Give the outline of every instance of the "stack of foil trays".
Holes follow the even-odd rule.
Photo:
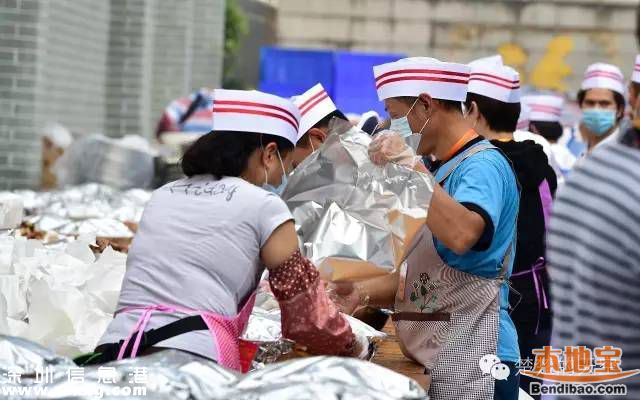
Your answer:
[[[86,184],[81,186],[72,187],[62,190],[49,192],[19,191],[13,192],[22,198],[26,213],[25,222],[34,226],[38,231],[53,232],[63,237],[76,236],[82,234],[94,234],[99,237],[116,238],[131,238],[134,234],[123,222],[139,222],[145,205],[152,194],[148,191],[137,189],[122,191],[101,184]]]

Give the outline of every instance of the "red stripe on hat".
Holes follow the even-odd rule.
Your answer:
[[[405,76],[401,77],[388,79],[384,81],[378,82],[376,85],[376,89],[378,89],[382,86],[393,82],[402,81],[429,81],[449,83],[457,84],[461,84],[468,85],[468,79],[463,80],[450,78],[429,77],[423,76]]]
[[[214,109],[216,105],[244,106],[260,108],[264,108],[278,111],[282,112],[286,114],[292,118],[291,122],[298,126],[298,119],[290,111],[278,106],[270,104],[258,103],[254,102],[231,100],[216,100],[214,99],[213,103]]]
[[[249,109],[227,108],[223,108],[213,107],[213,114],[220,113],[230,113],[245,114],[258,115],[276,118],[280,119],[288,123],[297,131],[298,129],[298,125],[285,116],[278,114],[266,111],[262,111]],[[214,117],[215,120],[215,114]]]
[[[552,114],[560,116],[562,113],[562,109],[560,108],[555,107],[546,105],[532,104],[528,104],[529,107],[531,111],[538,112],[543,112]]]
[[[469,80],[469,82],[474,81],[480,81],[491,84],[508,89],[513,90],[518,89],[520,88],[519,81],[513,81],[517,83],[511,84],[507,84],[499,82],[497,82],[491,79],[487,79],[485,78],[472,75]]]
[[[623,81],[624,79],[623,77],[615,73],[604,71],[593,71],[586,74],[585,75],[585,79],[588,79],[598,77],[604,77],[614,79],[619,81]]]
[[[308,99],[306,100],[298,106],[298,109],[302,110],[304,108],[310,103],[312,102],[319,97],[323,95],[327,95],[328,96],[325,90],[324,89],[319,92],[315,94]]]
[[[409,73],[429,74],[433,74],[451,76],[465,78],[469,79],[469,73],[465,73],[450,71],[439,70],[425,69],[404,69],[402,70],[398,70],[390,71],[379,76],[375,78],[376,83],[384,78],[388,76]]]
[[[474,78],[475,77],[482,77],[494,79],[502,82],[508,84],[519,85],[520,83],[519,79],[513,80],[508,79],[495,75],[484,73],[471,73],[470,79]]]
[[[636,64],[634,68],[634,71],[636,71],[640,72],[640,64]]]
[[[328,94],[324,93],[324,95],[320,97],[310,104],[305,108],[300,110],[301,115],[303,116],[316,106],[318,104],[329,97]]]

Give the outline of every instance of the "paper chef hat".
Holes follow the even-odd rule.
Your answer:
[[[501,55],[497,54],[499,55],[494,55],[477,59],[470,62],[469,65],[472,69],[476,65],[481,64],[485,64],[496,66],[500,66],[504,65],[503,59]]]
[[[293,102],[297,107],[301,116],[299,130],[298,138],[302,137],[310,129],[321,120],[328,115],[336,110],[336,106],[325,90],[322,84],[318,83],[301,95],[292,98]]]
[[[520,84],[519,73],[510,67],[486,62],[475,62],[470,65],[471,71],[468,88],[468,92],[488,97],[506,103],[520,103]]]
[[[408,96],[415,97],[425,92],[435,99],[458,101],[464,101],[466,97],[470,70],[468,66],[463,64],[442,62],[433,58],[417,57],[403,59],[393,62],[375,66],[373,68],[377,92],[379,100],[384,100],[390,98]]]
[[[261,133],[279,136],[287,139],[295,145],[297,141],[300,116],[298,109],[292,102],[281,97],[257,91],[215,89],[213,96],[213,131],[232,131]]]
[[[525,98],[522,98],[521,103],[521,110],[517,123],[517,130],[527,130],[529,129],[530,119],[530,109],[528,105],[525,101]]]
[[[553,95],[533,95],[531,96],[526,96],[522,98],[522,103],[526,105],[528,112],[528,120],[533,121],[560,122],[565,100],[561,97]]]
[[[596,88],[610,89],[623,95],[625,94],[624,81],[624,77],[620,69],[613,65],[601,63],[591,64],[586,70],[581,88],[585,90]]]
[[[635,60],[634,69],[632,75],[632,81],[638,83],[640,83],[640,55],[637,55]]]

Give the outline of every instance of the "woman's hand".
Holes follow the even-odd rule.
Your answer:
[[[362,296],[357,287],[353,282],[329,282],[327,286],[330,299],[333,301],[341,312],[349,315],[353,315],[361,305]]]

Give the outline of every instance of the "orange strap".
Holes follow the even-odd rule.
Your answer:
[[[446,162],[450,160],[460,149],[470,141],[479,136],[474,129],[469,129],[452,147],[442,161],[442,162]]]

